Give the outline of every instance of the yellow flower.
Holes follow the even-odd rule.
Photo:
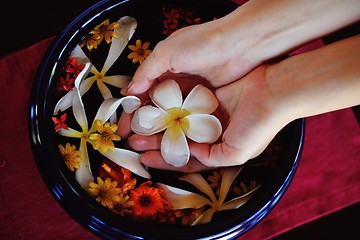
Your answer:
[[[114,22],[110,24],[109,18],[102,23],[93,29],[90,33],[94,35],[99,37],[98,40],[100,44],[103,39],[109,44],[111,43],[112,39],[112,37],[118,37],[118,36],[114,31],[114,29],[118,27],[121,24],[118,22]]]
[[[211,183],[209,184],[213,190],[216,190],[216,196],[219,196],[220,192],[220,188],[223,174],[224,174],[224,169],[219,170],[221,171],[213,171],[213,175],[208,176],[208,178],[207,178]]]
[[[113,141],[114,140],[118,140],[122,139],[118,135],[114,133],[117,129],[118,128],[117,124],[112,124],[111,126],[109,122],[108,122],[103,125],[102,121],[98,120],[95,122],[98,133],[92,133],[89,137],[90,140],[94,140],[93,148],[97,151],[100,147],[102,152],[106,152],[108,149],[113,150],[115,147]]]
[[[123,192],[119,194],[120,199],[119,203],[115,204],[113,207],[113,211],[117,213],[122,216],[129,215],[133,214],[133,211],[131,209],[132,206],[134,206],[134,202],[133,201],[129,201],[130,197],[131,196],[124,194]]]
[[[188,209],[184,209],[178,210],[175,212],[175,216],[178,217],[182,217],[182,225],[192,225],[195,221],[202,213],[202,208],[200,209],[186,208]]]
[[[79,162],[83,161],[82,160],[80,157],[80,151],[77,151],[75,145],[70,145],[70,143],[66,143],[65,147],[60,144],[58,146],[60,150],[62,156],[68,168],[72,171],[74,171],[80,167]]]
[[[98,49],[97,48],[101,41],[99,41],[100,37],[97,35],[91,34],[87,34],[84,39],[83,38],[79,45],[81,48],[86,45],[86,46],[90,52],[91,51],[94,49]]]
[[[115,181],[111,181],[111,178],[106,178],[104,182],[100,177],[97,177],[97,183],[91,181],[89,184],[88,192],[93,196],[97,198],[95,199],[102,204],[102,205],[111,209],[113,208],[114,204],[120,203],[121,199],[120,194],[122,191],[121,189],[116,187],[118,183]]]
[[[138,62],[141,64],[148,56],[152,51],[153,50],[148,49],[148,48],[150,44],[149,42],[145,42],[142,46],[141,40],[137,39],[139,40],[136,40],[136,46],[134,45],[130,45],[127,47],[133,51],[133,52],[128,55],[128,58],[131,59],[134,64]]]

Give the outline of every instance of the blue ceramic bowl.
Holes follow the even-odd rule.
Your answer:
[[[304,118],[290,123],[280,132],[266,150],[256,159],[249,161],[246,166],[247,170],[242,176],[245,180],[253,178],[262,184],[250,200],[237,209],[223,211],[215,214],[211,222],[195,226],[185,226],[181,224],[175,224],[134,221],[126,217],[122,217],[99,204],[87,191],[78,184],[73,174],[65,165],[60,155],[58,145],[61,140],[54,130],[53,112],[54,107],[61,96],[59,92],[59,81],[65,63],[74,49],[84,38],[92,30],[106,19],[118,19],[123,16],[133,16],[138,22],[138,27],[133,39],[146,37],[153,46],[168,35],[179,26],[171,27],[164,22],[164,11],[171,15],[171,10],[176,10],[178,15],[183,14],[184,18],[178,20],[177,24],[195,24],[201,22],[210,21],[225,15],[239,6],[230,1],[216,0],[217,1],[169,0],[131,0],[125,1],[113,0],[101,1],[84,12],[69,25],[52,43],[42,61],[32,92],[30,110],[30,123],[32,148],[40,172],[49,190],[56,200],[69,215],[90,232],[104,239],[233,239],[242,235],[252,228],[269,213],[284,194],[294,175],[299,162],[303,145],[305,126]],[[125,60],[127,53],[124,58],[119,60],[118,65],[122,67],[124,74],[132,75],[138,65]],[[101,101],[93,94],[84,100],[84,103]],[[275,160],[272,166],[264,164],[259,168],[257,163]],[[96,62],[97,55],[87,51],[89,58]],[[97,52],[105,51],[106,47],[98,45]]]

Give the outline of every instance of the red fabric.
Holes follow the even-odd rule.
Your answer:
[[[18,239],[35,240],[47,239],[65,239],[69,240],[86,239],[98,239],[73,220],[57,203],[47,189],[36,167],[35,161],[32,155],[29,138],[28,119],[29,98],[36,71],[43,55],[52,39],[46,39],[38,44],[5,57],[0,60],[0,115],[1,119],[0,170],[0,238],[9,240]],[[240,239],[266,239],[305,223],[358,202],[360,198],[360,128],[350,108],[342,110],[313,117],[307,119],[306,135],[303,155],[294,179],[285,195],[270,213],[263,220]]]

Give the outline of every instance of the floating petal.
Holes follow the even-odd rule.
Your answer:
[[[78,138],[81,138],[83,134],[83,133],[73,129],[69,127],[68,128],[68,129],[61,128],[57,133],[58,134],[62,136]]]
[[[259,186],[254,189],[243,195],[233,199],[225,203],[221,206],[220,210],[227,210],[236,209],[243,205],[245,203],[252,198],[256,191],[259,187]]]
[[[164,191],[163,197],[172,204],[172,209],[178,210],[176,209],[194,208],[196,209],[202,207],[206,205],[211,205],[212,204],[210,200],[202,195],[191,192],[181,189],[160,183],[155,184]]]
[[[100,120],[104,123],[109,119],[122,103],[123,108],[126,113],[131,113],[137,109],[140,105],[141,104],[140,99],[135,96],[125,96],[127,97],[119,98],[111,98],[104,100],[102,104],[100,106],[94,119],[94,121],[96,120]]]
[[[81,127],[83,132],[86,133],[88,130],[88,124],[84,106],[79,92],[76,87],[72,90],[74,90],[73,99],[73,113],[76,120]]]
[[[214,143],[220,136],[222,132],[222,127],[220,122],[215,116],[206,114],[193,114],[186,117],[186,118],[189,122],[189,127],[185,132],[186,136],[192,140],[199,143]]]
[[[79,147],[80,154],[80,158],[83,160],[79,163],[80,167],[75,172],[75,177],[77,181],[83,188],[87,189],[88,187],[89,182],[93,181],[94,179],[93,175],[92,174],[90,165],[88,153],[86,144],[88,143],[83,139],[81,139],[80,144],[80,149]]]
[[[222,177],[222,182],[221,182],[219,198],[218,202],[221,206],[222,205],[225,199],[234,180],[239,173],[243,168],[243,166],[239,167],[229,167],[224,170],[224,173]]]
[[[216,203],[217,201],[216,197],[211,187],[201,174],[197,173],[192,173],[181,176],[179,179],[188,182],[193,185],[202,192],[206,194],[210,198],[213,203]]]
[[[177,82],[173,80],[170,79],[159,83],[151,92],[150,90],[150,97],[154,104],[160,108],[167,110],[176,107],[181,107],[182,105],[182,93],[180,88]]]
[[[151,178],[150,174],[149,173],[139,161],[139,154],[135,152],[124,149],[116,148],[113,150],[104,152],[99,149],[99,152],[112,161],[120,166],[121,166],[142,177],[147,179]]]
[[[126,86],[127,86],[131,79],[131,77],[130,76],[120,75],[114,75],[112,76],[104,76],[102,80],[103,82],[116,87],[118,88],[122,88]]]
[[[112,40],[108,54],[107,58],[101,71],[102,73],[106,73],[108,70],[114,63],[118,58],[126,46],[133,35],[135,31],[137,26],[137,22],[134,18],[127,16],[126,16],[119,19],[120,26],[114,29],[114,33],[119,37],[113,37]]]
[[[59,100],[54,108],[54,115],[55,115],[60,111],[64,111],[70,107],[72,105],[74,93],[74,88],[68,92]],[[81,82],[89,73],[91,67],[91,63],[87,62],[85,65],[84,69],[82,70],[76,78],[74,84],[78,89]]]
[[[214,112],[217,108],[219,103],[216,97],[212,91],[202,85],[196,85],[192,90],[185,99],[182,107],[188,110],[191,114],[195,114],[199,113],[204,114],[210,114]]]
[[[207,210],[202,214],[193,222],[191,226],[193,226],[202,224],[210,222],[214,213],[216,212],[216,210],[212,208],[211,208]]]

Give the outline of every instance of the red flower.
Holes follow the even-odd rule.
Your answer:
[[[70,78],[70,74],[68,73],[67,72],[65,80],[63,77],[60,77],[60,82],[58,84],[57,90],[61,91],[63,90],[67,92],[71,90],[72,90],[72,84],[73,84],[75,79],[74,78]]]
[[[136,184],[136,179],[131,179],[131,171],[125,168],[120,166],[113,162],[107,159],[105,160],[104,160],[99,171],[100,176],[105,179],[106,177],[110,177],[111,178],[118,183],[117,187],[122,189],[123,191],[127,191],[133,189],[135,189],[134,188]]]
[[[79,73],[84,69],[85,65],[83,64],[79,65],[77,64],[77,60],[74,58],[69,58],[65,64],[63,70],[63,71],[67,73],[71,73],[73,74],[73,78],[76,78]]]
[[[55,128],[54,128],[56,132],[60,130],[61,128],[68,129],[68,127],[66,123],[65,123],[67,115],[67,113],[64,113],[64,114],[59,117],[61,118],[54,117],[56,116],[52,117],[52,119],[55,124]]]
[[[163,199],[161,195],[160,189],[153,187],[151,187],[149,182],[145,182],[135,189],[130,191],[130,201],[133,201],[135,205],[131,208],[136,216],[149,217],[153,216],[155,214],[163,212],[169,209],[170,203]]]

